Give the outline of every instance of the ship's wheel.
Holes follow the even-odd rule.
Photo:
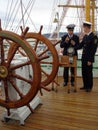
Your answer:
[[[57,52],[55,48],[51,42],[51,41],[46,38],[45,36],[41,35],[40,31],[39,33],[37,33],[30,32],[25,35],[26,40],[32,47],[38,57],[40,61],[41,71],[41,77],[42,75],[41,82],[41,87],[46,89],[47,88],[47,84],[48,85],[52,82],[53,82],[57,74],[59,65],[59,60]]]
[[[21,36],[18,35],[12,32],[6,31],[0,31],[0,76],[1,88],[3,92],[1,96],[0,97],[0,105],[8,109],[8,116],[10,113],[9,109],[12,108],[17,108],[26,105],[30,108],[29,102],[34,98],[40,88],[41,75],[41,71],[39,62],[37,57],[31,46],[24,40],[22,40]],[[18,49],[19,49],[20,46],[24,51],[26,55],[26,58],[22,57],[19,53]],[[17,98],[16,99],[14,95],[14,100],[10,93],[9,88],[14,90],[16,94]],[[27,73],[25,74],[21,73],[26,66]],[[24,85],[20,88],[20,83]],[[12,43],[12,50],[10,47]],[[8,55],[8,53],[10,49],[10,53]],[[18,57],[18,61],[17,59]],[[31,75],[33,76],[30,76]]]

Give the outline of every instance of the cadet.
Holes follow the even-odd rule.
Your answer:
[[[91,31],[91,23],[86,21],[84,22],[83,23],[83,27],[85,34],[82,41],[79,46],[79,48],[83,48],[82,57],[82,73],[83,83],[83,87],[79,89],[84,90],[87,92],[90,92],[92,90],[93,84],[93,66],[94,58],[97,47],[98,40],[96,35],[92,32]]]
[[[63,36],[61,40],[60,47],[63,48],[63,55],[67,55],[68,54],[67,50],[68,52],[69,47],[74,47],[72,48],[76,47],[79,42],[79,37],[73,33],[74,31],[75,24],[74,26],[74,24],[70,24],[66,27],[68,32],[68,33]],[[64,67],[63,77],[64,79],[64,86],[67,86],[68,80],[69,67]],[[71,85],[74,86],[74,67],[72,67],[70,68],[71,74]],[[77,55],[77,50],[74,50],[74,55]]]

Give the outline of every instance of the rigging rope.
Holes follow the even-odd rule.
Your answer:
[[[22,0],[19,2],[19,0],[14,1],[12,0],[13,1],[9,0],[11,1],[8,0],[7,6],[6,9],[6,15],[4,21],[4,27],[5,29],[9,28],[9,29],[14,31],[17,32],[19,30],[21,22],[22,23],[24,27],[26,23],[27,23],[28,19],[29,18],[31,22],[35,29],[36,29],[36,28],[33,22],[30,17],[30,14],[32,9],[35,2],[35,0],[29,0],[29,1],[26,7],[24,5],[22,1]],[[19,13],[20,9],[20,5],[21,5],[21,9],[22,17],[21,18],[17,16],[19,15],[17,14],[21,15]],[[17,25],[15,24],[14,24],[16,20],[16,23],[18,19],[18,24]],[[24,19],[26,14],[27,14],[27,15],[26,19]],[[16,28],[12,26],[16,25],[14,26],[16,26]]]
[[[20,5],[19,3],[16,9],[16,12],[14,10],[13,14],[15,12],[14,17],[13,15],[13,20],[10,21],[10,25],[11,24],[9,29],[12,30],[13,30],[13,26],[16,19],[17,22],[17,16],[19,9]]]
[[[60,31],[61,27],[62,24],[66,15],[68,8],[64,8],[58,22],[55,29],[50,36],[50,38],[54,38],[54,35],[56,31],[58,33]],[[70,4],[71,0],[67,0],[65,4],[68,5]]]
[[[52,28],[52,24],[55,14],[55,6],[57,2],[57,0],[54,0],[52,7],[52,10],[50,18],[49,26],[47,31],[50,32],[51,32]]]
[[[6,19],[6,24],[5,29],[7,29],[7,28],[10,23],[13,16],[13,14],[15,11],[16,5],[17,7],[18,0],[15,2],[15,4],[13,4],[13,0],[12,1],[10,5],[8,16],[7,21]],[[12,6],[14,5],[14,7]],[[13,7],[13,8],[12,9],[12,7]]]
[[[16,32],[18,31],[20,23],[21,24],[22,20],[26,14],[28,15],[28,12],[27,11],[28,9],[30,9],[30,5],[32,10],[33,5],[34,5],[35,0],[30,0],[28,3],[26,8],[24,7],[25,8],[25,10],[22,16],[22,17],[18,23],[14,31]],[[22,6],[24,6],[22,2]],[[29,13],[31,12],[31,10],[30,11]],[[34,2],[33,1],[34,1]],[[33,4],[32,4],[33,3]]]
[[[21,10],[22,16],[23,28],[24,29],[25,29],[24,18],[23,12],[23,8],[22,4],[23,6],[22,0],[20,0]]]
[[[4,28],[6,25],[6,23],[8,15],[8,12],[9,2],[10,4],[9,0],[8,0],[6,8],[5,16],[4,21]]]
[[[80,9],[77,8],[76,10],[77,10],[76,16],[77,14],[77,19],[76,23],[78,23],[78,19],[80,23],[81,22],[81,18],[79,12]],[[75,5],[78,5],[77,1],[75,0]]]
[[[27,19],[25,21],[25,26],[29,18],[32,24],[35,28],[37,31],[37,29],[32,20],[30,16],[32,8],[33,8],[35,1],[35,0],[34,1],[34,3],[33,1],[31,5],[30,3],[31,7],[31,8],[29,12],[28,13],[28,9],[26,13],[27,13]],[[24,3],[23,5],[23,6],[26,11],[25,5],[24,7]]]

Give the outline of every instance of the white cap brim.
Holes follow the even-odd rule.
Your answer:
[[[90,26],[92,25],[92,23],[87,21],[84,21],[83,24],[86,24]]]

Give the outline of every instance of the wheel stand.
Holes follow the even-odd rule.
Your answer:
[[[2,116],[2,119],[1,120],[5,122],[8,122],[10,120],[19,120],[20,124],[20,125],[24,125],[25,123],[24,122],[26,119],[31,113],[30,109],[26,106],[23,106],[23,107],[15,109],[10,109],[10,114],[11,112],[10,116],[7,115],[7,111],[5,110]],[[31,101],[30,105],[33,110],[40,104],[42,104],[41,99],[37,96]]]

